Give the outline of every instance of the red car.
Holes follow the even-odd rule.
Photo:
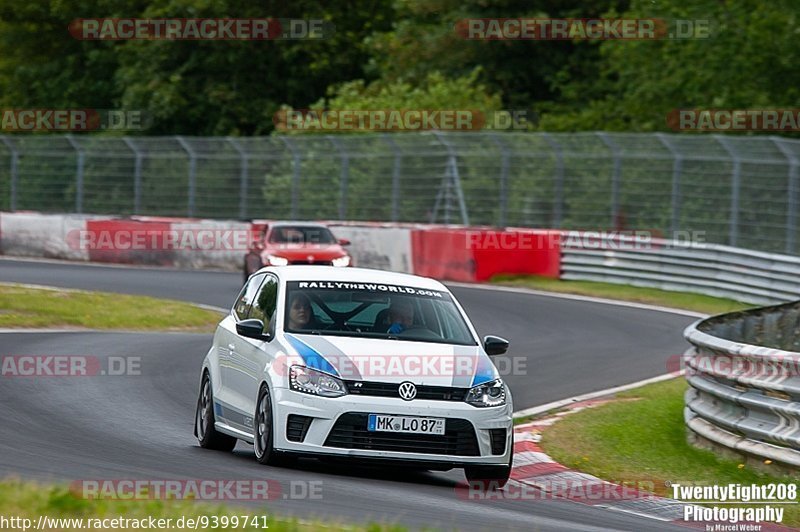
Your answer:
[[[265,266],[282,266],[292,264],[309,264],[345,267],[353,265],[352,256],[343,248],[351,243],[347,240],[335,238],[329,228],[323,224],[302,222],[272,222],[265,226],[260,239],[255,241],[245,257],[243,271],[245,280],[256,271]]]

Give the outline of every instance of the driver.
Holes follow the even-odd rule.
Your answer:
[[[295,293],[292,297],[289,308],[289,330],[297,330],[309,328],[313,318],[313,312],[309,298],[305,294],[299,293]]]
[[[398,334],[406,330],[412,326],[414,321],[414,306],[411,300],[404,298],[397,298],[392,301],[389,311],[389,321],[391,325],[387,331],[389,334]]]

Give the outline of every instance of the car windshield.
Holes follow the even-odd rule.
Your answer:
[[[286,308],[284,326],[284,331],[298,333],[443,343],[461,345],[477,345],[462,315],[448,292],[396,285],[372,283],[329,281],[294,281],[287,283]]]
[[[314,244],[335,244],[336,240],[330,230],[325,227],[311,226],[278,226],[272,229],[269,239],[270,243]]]

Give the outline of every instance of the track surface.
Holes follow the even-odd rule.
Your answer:
[[[569,530],[612,529],[632,530],[657,529],[668,525],[639,517],[561,501],[465,501],[456,495],[455,486],[462,478],[461,471],[426,473],[361,469],[304,462],[296,469],[264,468],[255,462],[250,448],[240,443],[233,455],[200,450],[191,432],[200,363],[211,339],[207,334],[74,333],[57,334],[15,333],[0,336],[0,355],[56,354],[141,357],[141,374],[121,377],[44,378],[4,378],[0,391],[0,475],[17,474],[26,477],[57,480],[143,478],[273,479],[281,482],[287,492],[289,481],[322,481],[322,500],[279,500],[269,503],[269,511],[300,516],[361,522],[377,520],[417,527]],[[524,374],[506,375],[518,409],[665,373],[667,356],[683,351],[680,331],[691,321],[689,317],[602,304],[457,287],[453,289],[482,334],[496,333],[513,341],[508,357],[524,357]],[[230,273],[118,268],[54,263],[0,260],[0,281],[30,283],[167,297],[225,307],[231,304],[241,283],[240,275]]]

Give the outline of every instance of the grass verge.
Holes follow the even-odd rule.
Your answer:
[[[754,307],[751,305],[730,299],[715,297],[692,293],[669,291],[651,288],[636,287],[628,285],[587,281],[567,281],[536,276],[516,275],[497,275],[492,278],[491,282],[499,285],[529,288],[539,290],[637,302],[679,309],[690,310],[707,314],[716,314]]]
[[[187,523],[187,519],[204,519],[196,529],[211,529],[216,518],[219,525],[215,528],[242,531],[259,531],[267,529],[274,531],[309,531],[324,530],[362,531],[404,530],[403,528],[381,525],[357,526],[318,521],[306,521],[277,517],[264,510],[256,511],[223,505],[214,505],[192,501],[162,500],[88,500],[75,495],[64,485],[45,485],[14,479],[8,479],[0,482],[0,518],[30,519],[27,523],[23,521],[7,522],[3,529],[22,529],[25,523],[29,529],[35,528],[41,515],[51,519],[43,529],[70,532],[88,528],[98,529],[135,530],[147,527],[137,526],[130,521],[113,523],[107,520],[104,526],[87,526],[89,520],[99,525],[103,521],[93,521],[119,518],[132,520],[171,519],[171,526],[162,529],[179,530],[195,529]],[[181,517],[185,526],[178,528]],[[65,519],[61,523],[54,519]]]
[[[541,444],[546,453],[564,465],[618,483],[646,482],[648,487],[651,482],[657,495],[672,496],[666,482],[726,485],[730,483],[750,484],[795,483],[796,478],[765,474],[749,469],[737,461],[720,458],[713,452],[696,448],[688,444],[683,417],[685,380],[678,378],[618,394],[618,398],[628,400],[611,403],[569,415],[545,431]],[[782,505],[785,509],[784,525],[800,526],[800,508],[796,505]]]
[[[32,288],[9,284],[0,284],[0,328],[66,328],[75,327],[100,329],[147,330],[160,330],[198,332],[212,331],[220,319],[220,314],[210,310],[202,309],[187,303],[148,297],[97,292]]]

